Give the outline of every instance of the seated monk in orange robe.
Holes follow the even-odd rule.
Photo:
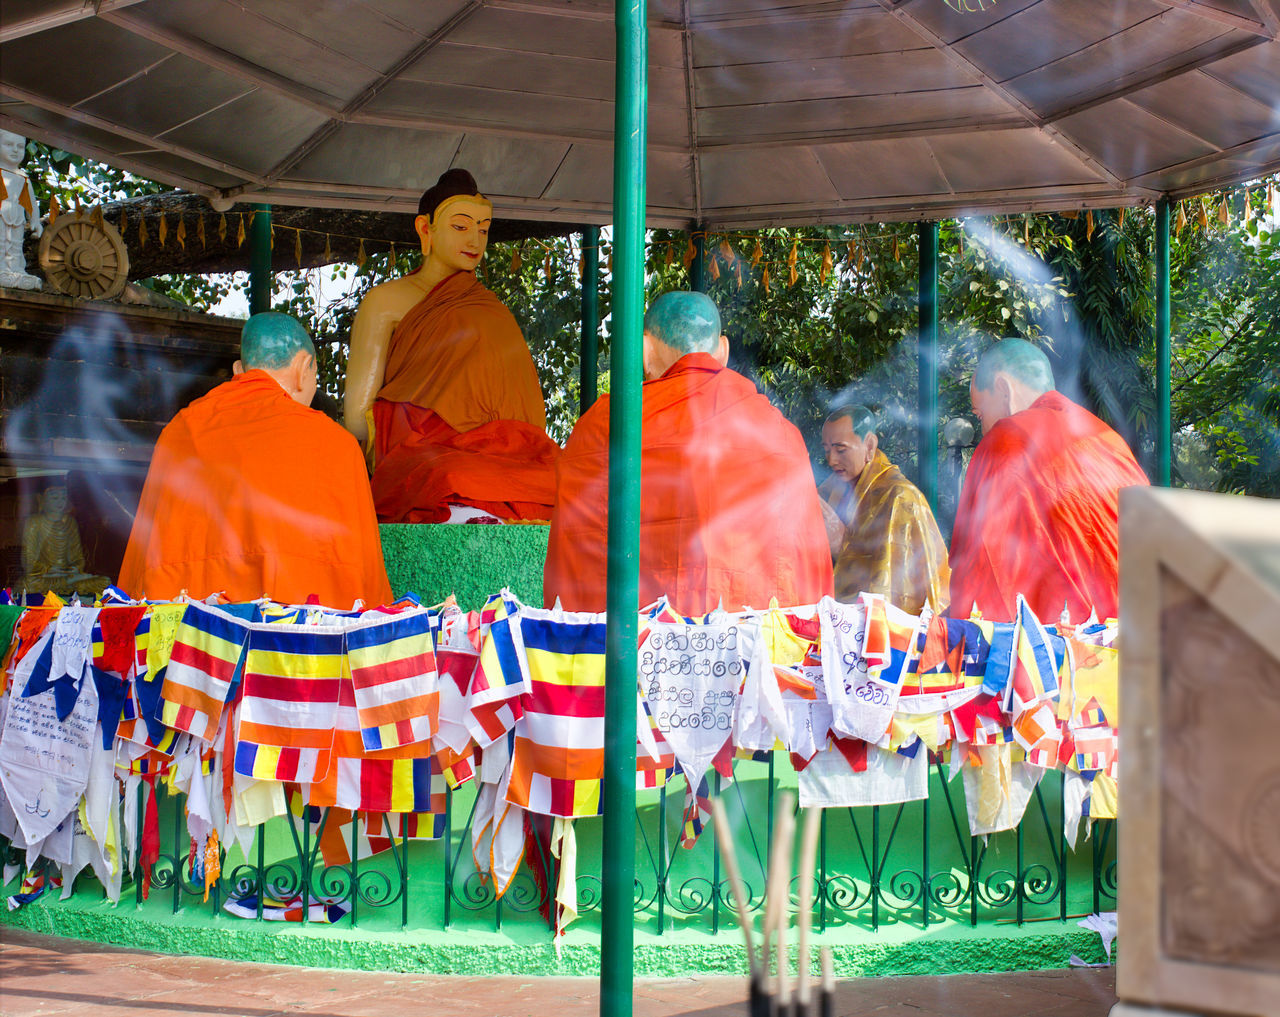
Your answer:
[[[423,263],[419,271],[373,288],[361,302],[352,330],[343,422],[372,455],[374,500],[380,521],[432,523],[450,521],[453,506],[470,506],[503,519],[549,520],[554,496],[554,466],[560,450],[545,432],[545,408],[535,366],[516,321],[507,308],[475,278],[475,270],[486,247],[492,207],[466,170],[447,171],[421,200],[415,226],[422,245]]]
[[[1004,339],[987,350],[980,359],[970,385],[972,404],[985,432],[966,473],[949,551],[952,571],[950,615],[967,617],[975,605],[987,620],[1008,621],[1015,617],[1017,594],[1022,594],[1037,617],[1047,623],[1057,623],[1065,608],[1072,623],[1085,622],[1093,610],[1102,619],[1118,616],[1118,497],[1120,488],[1149,483],[1123,439],[1100,419],[1056,391],[1050,364],[1042,351],[1022,339]]]
[[[359,598],[372,607],[392,599],[364,464],[357,442],[337,424],[309,406],[317,387],[314,346],[304,327],[288,315],[268,312],[254,315],[245,323],[233,378],[190,404],[165,427],[156,445],[121,569],[119,585],[136,598],[172,599],[184,590],[197,599],[222,591],[233,602],[268,596],[280,602],[301,603],[314,594],[323,605],[346,608]]]
[[[674,292],[658,297],[645,316],[639,569],[640,605],[666,594],[679,613],[696,616],[717,608],[767,607],[774,596],[784,606],[811,604],[833,591],[832,563],[821,509],[806,446],[798,430],[746,378],[727,368],[728,346],[714,302],[702,293]],[[609,397],[604,395],[581,416],[562,454],[557,472],[557,498],[544,574],[544,601],[572,611],[605,611],[606,590]]]

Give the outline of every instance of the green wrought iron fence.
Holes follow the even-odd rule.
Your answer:
[[[1034,791],[1022,821],[1015,829],[981,838],[970,835],[960,781],[948,783],[942,764],[932,765],[929,799],[900,805],[827,810],[822,823],[814,897],[818,930],[852,924],[873,933],[886,924],[997,923],[1068,919],[1113,908],[1116,895],[1115,824],[1110,820],[1082,821],[1075,851],[1067,844],[1062,774],[1049,771]],[[361,836],[355,823],[344,840],[351,861],[327,865],[319,847],[332,816],[324,809],[315,823],[291,813],[268,822],[258,833],[248,859],[234,846],[222,852],[221,874],[208,890],[194,875],[183,798],[161,794],[162,852],[151,868],[150,893],[171,900],[172,911],[201,907],[216,915],[227,900],[255,901],[256,918],[263,919],[264,898],[297,901],[305,923],[310,904],[338,902],[350,908],[340,921],[353,927],[377,914],[404,928],[490,925],[497,931],[506,922],[543,922],[549,890],[539,888],[526,863],[500,901],[473,862],[470,842],[475,793],[470,785],[447,795],[443,837],[436,840],[398,839],[378,855],[360,858]],[[684,784],[637,794],[635,919],[660,935],[673,927],[702,928],[711,936],[737,921],[710,823],[691,849],[680,846]],[[776,791],[795,775],[769,762],[736,761],[734,782],[712,785],[729,812],[751,911],[762,909]],[[599,910],[600,894],[598,820],[579,820],[578,909],[582,917]],[[94,877],[82,873],[74,892],[102,894]],[[137,870],[128,874],[134,899],[142,902],[143,882]],[[403,817],[384,816],[385,827],[406,833]],[[554,860],[540,856],[542,870],[551,872]]]

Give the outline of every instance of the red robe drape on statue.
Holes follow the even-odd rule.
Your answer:
[[[232,601],[247,601],[267,595],[280,602],[301,603],[314,594],[325,605],[346,608],[358,597],[371,606],[390,602],[391,596],[363,457],[355,438],[328,417],[293,400],[269,374],[252,369],[219,386],[181,411],[164,429],[155,448],[122,565],[118,584],[132,596],[171,600],[183,590],[200,599],[222,590]]]
[[[983,438],[973,456],[964,481],[950,548],[952,574],[950,615],[967,618],[975,604],[987,620],[1008,621],[1015,617],[1017,593],[1024,595],[1034,613],[1046,623],[1056,622],[1066,605],[1072,623],[1085,621],[1093,609],[1101,619],[1118,615],[1118,494],[1123,487],[1149,483],[1123,439],[1100,419],[1054,390],[1041,395],[1029,408],[998,421]]]
[[[374,472],[372,486],[379,519],[386,522],[443,522],[449,517],[448,503],[471,505],[507,519],[549,519],[554,497],[554,467],[560,449],[545,432],[545,409],[535,366],[516,321],[507,308],[470,273],[459,272],[441,282],[400,321],[391,337],[383,385],[373,407]]]
[[[783,605],[811,604],[833,591],[832,565],[823,519],[805,444],[800,434],[747,379],[702,353],[686,354],[661,377],[643,385],[639,600],[642,605],[666,593],[677,611],[692,616],[717,608],[766,607],[775,595]],[[609,398],[604,395],[581,417],[562,454],[557,471],[557,498],[544,574],[544,602],[551,605],[559,595],[565,610],[604,611],[606,593]]]

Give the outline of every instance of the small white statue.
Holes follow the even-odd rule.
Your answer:
[[[29,223],[33,237],[40,237],[42,230],[38,205],[28,176],[18,168],[25,154],[26,138],[11,132],[0,129],[0,286],[28,289],[42,289],[42,279],[27,272],[23,248],[25,231]]]

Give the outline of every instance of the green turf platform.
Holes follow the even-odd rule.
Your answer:
[[[550,527],[539,525],[440,525],[382,524],[380,528],[386,568],[394,594],[399,595],[413,590],[426,605],[441,602],[452,592],[463,610],[479,609],[486,598],[506,586],[525,604],[542,606],[542,575]]]

